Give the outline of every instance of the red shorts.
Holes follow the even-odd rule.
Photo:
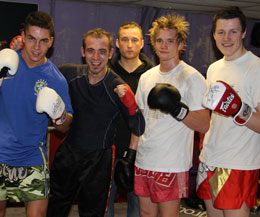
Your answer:
[[[259,174],[259,170],[238,170],[221,168],[217,168],[209,167],[202,163],[200,163],[198,171],[197,182],[197,193],[198,197],[205,200],[209,199],[213,199],[213,207],[220,209],[240,209],[244,201],[249,209],[256,204],[257,197],[257,193]]]
[[[150,197],[152,202],[163,202],[180,199],[181,198],[188,197],[189,172],[173,173],[168,173],[151,171],[145,170],[135,167],[135,168],[134,191],[136,195],[144,197]]]

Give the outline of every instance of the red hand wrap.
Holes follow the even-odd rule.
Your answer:
[[[133,92],[129,86],[130,85],[125,84],[123,85],[127,87],[127,90],[124,96],[120,98],[121,102],[127,107],[130,115],[134,115],[136,112],[137,107],[138,107],[136,102],[135,100],[135,96]]]
[[[15,41],[19,39],[20,37],[21,39],[22,45],[21,49],[23,49],[25,47],[25,43],[23,42],[22,37],[21,35],[18,35],[12,39],[9,45],[9,46],[11,49],[14,42]]]

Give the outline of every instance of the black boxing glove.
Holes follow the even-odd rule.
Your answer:
[[[181,96],[177,88],[169,84],[165,84],[161,83],[162,84],[156,84],[156,86],[152,88],[149,94],[147,99],[149,107],[152,109],[158,109],[162,112],[171,114],[176,120],[181,121],[188,115],[189,111],[189,110],[188,106],[181,102]]]
[[[134,179],[134,166],[136,155],[136,150],[130,149],[128,149],[125,156],[118,162],[116,166],[115,171],[114,177],[116,185],[126,191],[129,192],[133,191]]]

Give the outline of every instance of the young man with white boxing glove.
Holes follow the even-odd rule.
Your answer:
[[[214,17],[213,22],[213,36],[216,42],[217,47],[222,53],[224,57],[210,65],[207,72],[207,77],[208,89],[203,100],[203,106],[211,110],[212,112],[210,129],[204,137],[203,146],[200,156],[200,162],[197,178],[197,193],[199,197],[205,201],[206,208],[208,217],[248,217],[250,214],[250,208],[256,205],[260,163],[260,145],[259,147],[260,135],[260,59],[251,52],[246,50],[243,44],[243,40],[246,35],[246,19],[242,11],[237,7],[227,7],[218,11]]]
[[[204,133],[208,130],[210,118],[209,111],[202,107],[202,102],[203,96],[206,90],[206,83],[204,78],[197,70],[190,66],[180,59],[180,53],[184,50],[188,33],[188,24],[182,16],[175,15],[161,16],[153,22],[152,27],[149,31],[152,45],[160,61],[160,64],[145,72],[140,78],[136,94],[137,104],[143,112],[146,123],[146,129],[143,135],[139,138],[133,136],[132,140],[137,147],[138,145],[135,166],[134,193],[139,196],[140,206],[140,212],[141,216],[157,216],[159,212],[161,217],[172,216],[179,216],[180,204],[181,198],[188,197],[189,187],[189,170],[192,165],[194,130]]]
[[[46,217],[49,194],[49,175],[47,155],[46,138],[48,123],[50,117],[52,119],[56,128],[63,132],[68,131],[72,118],[72,111],[67,83],[64,77],[52,62],[46,58],[46,53],[53,43],[54,27],[52,18],[47,13],[40,11],[30,12],[26,18],[22,39],[25,43],[25,47],[21,50],[16,52],[9,49],[0,50],[0,68],[6,71],[2,74],[0,92],[0,111],[1,115],[0,122],[1,135],[0,140],[0,216],[3,217],[5,214],[7,199],[13,202],[24,202],[26,209],[26,217]]]

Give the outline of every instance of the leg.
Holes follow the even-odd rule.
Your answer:
[[[108,148],[110,149],[105,149],[90,151],[88,153],[85,157],[89,161],[82,162],[82,171],[79,178],[80,181],[79,186],[78,197],[78,201],[79,213],[80,217],[103,217],[105,214],[105,210],[107,205],[107,201],[110,183],[111,178],[112,160],[112,148]]]
[[[247,206],[245,202],[244,202],[241,207],[240,209],[226,210],[224,210],[224,216],[227,217],[249,217],[250,215],[250,210]]]
[[[7,201],[5,200],[1,201],[0,202],[0,217],[4,217],[5,216],[6,206]]]
[[[204,201],[206,208],[207,213],[207,217],[224,217],[224,215],[223,210],[217,209],[213,207],[213,203],[212,200],[204,200]]]
[[[50,194],[47,213],[47,217],[67,217],[69,214],[72,205],[74,201],[77,190],[78,182],[78,176],[80,169],[80,163],[81,155],[76,152],[77,151],[72,151],[68,144],[64,143],[59,147],[56,153],[54,158],[50,172]]]
[[[110,199],[108,209],[106,216],[107,217],[114,217],[114,204],[116,196],[117,191],[117,187],[115,183],[114,179],[113,177],[112,184],[110,194]],[[116,159],[115,162],[114,169],[116,165],[119,160],[120,159]]]
[[[127,217],[139,217],[140,215],[139,202],[138,197],[134,194],[133,190],[132,192],[128,192],[127,195],[128,206],[127,211]]]
[[[180,199],[176,199],[178,200],[173,200],[165,202],[160,202],[159,204],[159,208],[161,217],[179,217],[180,203]]]
[[[47,208],[48,204],[48,199],[43,199],[45,200],[37,200],[33,201],[25,202],[26,214],[27,217],[46,217]]]
[[[150,198],[151,197],[139,197],[140,207],[140,216],[143,217],[157,217],[158,213],[158,205],[157,203],[153,203]]]
[[[113,178],[112,185],[110,195],[110,199],[108,209],[106,216],[107,217],[114,217],[114,204],[116,196],[117,191],[117,187],[114,181],[114,180]]]

